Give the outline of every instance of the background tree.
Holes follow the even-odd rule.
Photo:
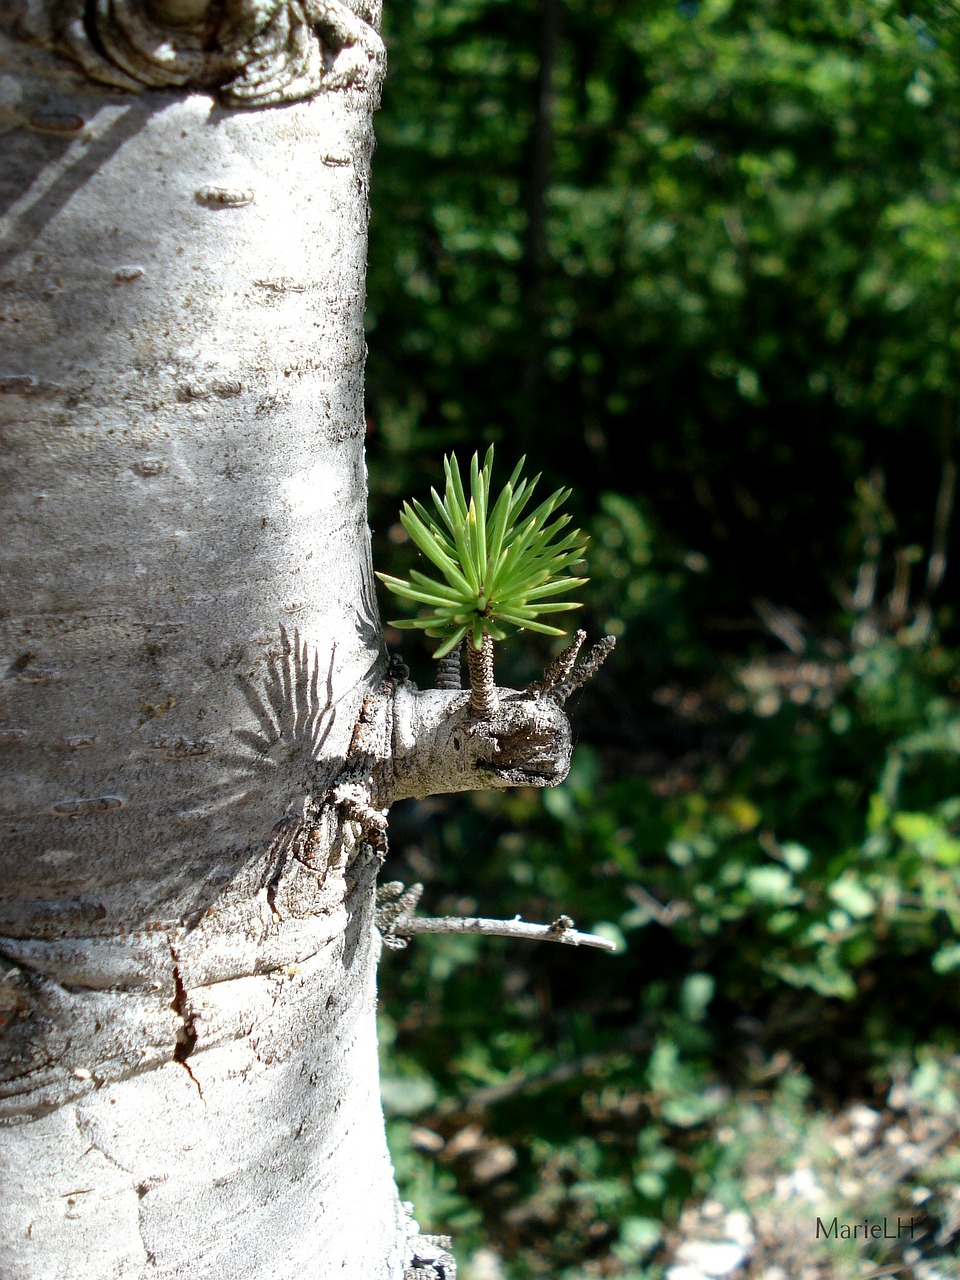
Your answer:
[[[394,68],[380,125],[371,240],[369,409],[377,566],[402,574],[412,554],[396,521],[397,494],[421,494],[426,460],[440,449],[510,441],[545,463],[547,485],[575,481],[571,509],[592,540],[585,626],[618,634],[617,660],[577,708],[580,745],[568,783],[544,794],[412,805],[393,814],[393,848],[438,908],[502,913],[563,903],[622,936],[627,954],[584,975],[566,958],[460,940],[422,942],[384,973],[387,1100],[395,1155],[420,1204],[458,1226],[465,1270],[485,1276],[659,1276],[694,1232],[718,1235],[726,1218],[700,1219],[704,1197],[748,1213],[753,1246],[724,1237],[749,1267],[799,1274],[811,1251],[810,1202],[775,1187],[802,1165],[849,1214],[924,1210],[924,1251],[953,1265],[956,1139],[940,1129],[935,1107],[956,1107],[957,765],[956,461],[957,6],[952,4],[520,3],[418,1],[386,15]],[[923,1152],[923,1124],[938,1132],[943,1154],[882,1174],[901,1127]],[[864,1265],[829,1241],[820,1264],[837,1277]],[[503,668],[521,684],[535,655],[504,645]],[[891,1244],[867,1246],[871,1265],[914,1266]],[[864,1102],[878,1121],[864,1138],[854,1123]],[[854,1137],[875,1155],[837,1156]]]

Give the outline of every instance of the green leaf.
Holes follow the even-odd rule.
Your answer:
[[[833,901],[855,919],[864,919],[873,914],[877,906],[876,899],[863,885],[854,872],[848,872],[828,887],[828,892]]]
[[[467,626],[461,626],[434,652],[434,658],[439,659],[445,657],[451,652],[460,644],[467,634],[468,630]]]
[[[558,582],[548,582],[533,588],[525,593],[525,600],[540,599],[563,590],[584,585],[588,582],[589,578],[566,578]],[[574,607],[581,607],[579,602],[573,605],[563,605],[551,602],[547,607],[552,610]]]
[[[518,629],[529,630],[548,635],[555,636],[560,636],[566,634],[562,629],[545,624],[529,620],[515,619],[509,615],[499,615],[504,620],[518,627]],[[475,647],[479,648],[481,646],[477,645]]]
[[[458,604],[462,601],[462,591],[447,583],[440,583],[415,569],[411,569],[410,574],[411,580],[428,590],[441,597]]]
[[[497,571],[495,567],[499,564],[510,513],[510,503],[512,495],[512,487],[509,481],[495,504],[492,515],[492,521],[487,550],[487,564],[484,584],[491,593],[495,586]]]
[[[432,533],[411,510],[405,508],[400,517],[401,524],[421,551],[439,568],[453,585],[469,594],[470,588],[469,583],[455,561]]]
[[[446,500],[449,517],[456,523],[465,521],[468,509],[459,469],[455,455],[444,456],[443,465],[446,482]]]
[[[384,579],[386,585],[398,595],[409,600],[435,606],[442,609],[446,608],[449,602],[442,597],[433,594],[405,583],[398,581],[393,585],[388,581]]]
[[[746,884],[751,897],[759,901],[775,906],[789,905],[800,897],[794,886],[792,873],[786,867],[774,865],[762,865],[749,869],[746,878]]]

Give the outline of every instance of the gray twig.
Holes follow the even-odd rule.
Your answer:
[[[578,661],[579,655],[586,638],[586,631],[578,630],[573,641],[548,667],[542,679],[529,687],[527,693],[550,698],[560,706],[579,688],[593,676],[615,647],[615,637],[607,636],[591,647],[583,661]]]
[[[538,941],[550,941],[576,946],[586,946],[613,952],[616,944],[605,938],[576,930],[569,916],[561,916],[549,925],[527,922],[517,918],[508,920],[474,917],[426,917],[398,914],[389,924],[390,934],[406,937],[418,934],[472,934],[521,938]]]

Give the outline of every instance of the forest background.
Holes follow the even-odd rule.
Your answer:
[[[580,735],[571,777],[560,789],[409,802],[391,813],[391,876],[425,883],[424,910],[550,920],[563,911],[622,944],[619,956],[469,937],[419,939],[381,962],[384,1094],[398,1176],[428,1230],[452,1230],[465,1280],[655,1279],[684,1263],[705,1275],[956,1277],[960,1220],[960,656],[954,508],[960,380],[960,10],[954,4],[868,0],[399,0],[384,7],[391,68],[377,129],[369,278],[369,456],[376,565],[403,574],[414,556],[396,517],[402,497],[426,497],[450,448],[462,458],[495,441],[500,482],[524,452],[545,493],[570,483],[575,520],[591,534],[583,626],[618,636],[616,654],[574,709]],[[817,1241],[815,1217],[850,1222],[901,1214],[915,1221],[908,1238]],[[498,647],[500,683],[522,685],[540,670],[550,647],[524,635]],[[389,632],[423,686],[433,680],[428,644]]]

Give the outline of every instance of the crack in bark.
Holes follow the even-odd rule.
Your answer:
[[[190,1004],[188,991],[182,979],[179,964],[179,957],[172,939],[168,938],[171,957],[173,961],[173,977],[175,993],[170,1005],[183,1024],[177,1034],[173,1055],[173,1060],[183,1066],[195,1086],[202,1101],[204,1100],[201,1086],[188,1061],[197,1044],[199,1036],[196,1026],[197,1015]]]

